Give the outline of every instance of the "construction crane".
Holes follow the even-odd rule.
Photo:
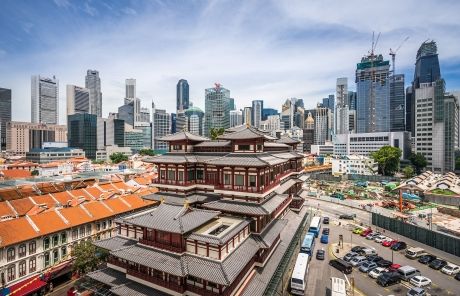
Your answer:
[[[393,51],[390,47],[390,54],[392,58],[392,70],[394,76],[395,74],[395,60],[396,54],[402,46],[409,38],[409,36],[405,38],[398,47]]]
[[[374,56],[374,52],[377,46],[377,42],[378,43],[381,32],[379,32],[376,39],[375,40],[375,35],[373,31],[372,40],[372,45],[370,53],[371,56]]]

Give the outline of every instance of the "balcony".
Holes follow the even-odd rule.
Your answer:
[[[194,293],[199,295],[206,296],[216,296],[220,295],[220,293],[211,291],[198,286],[190,285],[192,284],[187,284],[186,290]]]
[[[118,260],[117,258],[113,257],[109,257],[107,261],[107,263],[112,264],[119,267],[126,269],[128,269],[129,265],[128,264]]]
[[[166,250],[178,253],[183,253],[185,250],[185,248],[180,246],[181,245],[162,243],[153,241],[145,239],[139,239],[139,243],[146,245],[152,246],[157,248]]]
[[[154,284],[174,291],[180,293],[184,293],[185,291],[185,286],[180,283],[174,282],[170,282],[164,281],[164,280],[138,271],[133,269],[127,269],[127,274],[140,279],[150,282]]]

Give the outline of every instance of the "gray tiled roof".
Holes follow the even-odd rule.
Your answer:
[[[169,204],[180,205],[184,205],[186,198],[190,204],[201,203],[213,201],[217,200],[220,198],[218,195],[206,194],[199,194],[183,195],[170,193],[158,192],[149,195],[143,196],[143,199],[153,200],[157,201],[161,201],[163,197],[165,203]]]
[[[137,283],[133,281],[130,281],[126,284],[114,287],[110,290],[114,295],[125,296],[165,296],[169,295],[169,294],[162,292],[144,285]]]
[[[146,161],[152,163],[169,163],[174,164],[190,162],[185,156],[183,153],[166,153],[168,154],[159,155],[151,157],[147,157],[143,159]]]
[[[259,159],[263,160],[263,161],[268,163],[270,165],[275,165],[283,163],[287,162],[285,161],[287,160],[283,159],[269,155],[265,156],[260,156]]]
[[[138,244],[130,247],[115,251],[111,252],[113,256],[133,262],[165,272],[177,276],[184,276],[185,272],[181,263],[181,256],[156,249],[155,249]]]
[[[124,284],[128,282],[125,273],[109,268],[106,268],[99,270],[88,273],[85,275],[88,277],[99,282],[103,283],[112,287]]]
[[[286,194],[274,194],[273,196],[268,198],[261,204],[263,208],[268,212],[266,213],[271,213],[282,203],[288,198],[288,195]]]
[[[223,212],[228,212],[244,214],[249,215],[257,215],[255,216],[266,215],[272,213],[289,195],[273,194],[261,203],[255,203],[233,200],[222,199],[222,200],[211,202],[203,204],[203,207],[215,210],[219,210]]]
[[[257,234],[252,234],[256,240],[257,241],[261,243],[263,248],[269,248],[273,243],[276,238],[281,232],[284,228],[288,222],[286,219],[274,219],[270,224],[266,226],[262,232],[263,233]]]
[[[144,227],[146,227],[163,231],[175,233],[187,233],[213,219],[221,213],[219,212],[199,209],[177,205],[161,203],[154,211],[128,219],[124,220],[125,222]]]
[[[265,142],[264,145],[264,147],[270,147],[289,148],[290,146],[283,143],[271,142]]]
[[[284,136],[279,139],[275,141],[278,143],[291,144],[299,144],[300,142],[288,136]]]
[[[297,183],[302,182],[301,180],[294,178],[293,180],[292,178],[282,183],[275,191],[276,193],[281,194],[285,193],[288,189],[290,189],[293,185]]]
[[[208,138],[193,134],[189,132],[185,131],[181,131],[174,134],[169,135],[159,138],[159,140],[164,141],[177,141],[181,140],[200,141],[205,141],[209,140]]]
[[[215,165],[238,166],[264,167],[269,165],[268,164],[262,160],[258,158],[258,155],[253,153],[229,153],[228,155],[218,158],[217,158],[210,161],[208,162]]]
[[[97,241],[94,241],[93,244],[98,247],[111,251],[113,251],[127,247],[134,245],[137,241],[132,239],[120,236],[116,236],[114,237],[113,237]]]
[[[198,144],[194,145],[194,147],[225,147],[230,145],[232,143],[229,141],[213,140],[215,141],[205,141]]]
[[[219,139],[234,140],[254,139],[261,138],[265,138],[266,136],[265,134],[255,128],[251,126],[242,125],[244,126],[240,126],[236,129],[231,132],[227,132],[222,135],[218,136]]]
[[[302,157],[301,155],[294,152],[283,152],[281,153],[274,153],[273,156],[275,156],[279,158],[288,159],[292,159],[300,157]]]
[[[193,233],[186,239],[191,240],[196,240],[213,244],[218,245],[223,245],[249,224],[250,224],[250,220],[243,220],[236,226],[226,233],[221,237],[217,237],[215,236],[196,233]]]

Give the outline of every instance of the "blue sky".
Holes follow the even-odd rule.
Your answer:
[[[410,37],[397,54],[396,70],[406,74],[406,84],[412,80],[416,50],[425,39],[437,40],[442,72],[449,90],[460,90],[460,1],[433,1],[415,0],[379,2],[378,6],[372,1],[280,1],[185,1],[134,1],[2,0],[0,12],[0,87],[13,88],[13,120],[30,120],[30,76],[34,74],[49,76],[55,75],[60,81],[60,103],[61,123],[65,123],[65,84],[84,85],[84,77],[87,69],[99,69],[102,80],[103,115],[116,111],[123,101],[125,78],[137,78],[137,94],[148,107],[153,99],[158,107],[173,111],[175,107],[175,85],[182,77],[190,82],[191,99],[197,106],[204,107],[204,89],[218,82],[230,90],[239,108],[249,105],[249,100],[263,98],[268,107],[279,108],[286,98],[295,97],[304,99],[306,107],[312,107],[326,95],[335,92],[336,77],[349,77],[349,88],[354,89],[354,74],[356,63],[370,50],[372,31],[382,32],[376,51],[389,60],[388,49],[397,47],[406,36]]]

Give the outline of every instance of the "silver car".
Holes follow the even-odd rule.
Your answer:
[[[375,262],[371,262],[367,261],[360,265],[359,269],[362,273],[363,272],[367,273],[374,269],[378,267],[376,263]]]
[[[355,257],[359,255],[358,253],[354,252],[350,252],[346,254],[343,258],[343,260],[344,260],[348,262],[354,258]]]

